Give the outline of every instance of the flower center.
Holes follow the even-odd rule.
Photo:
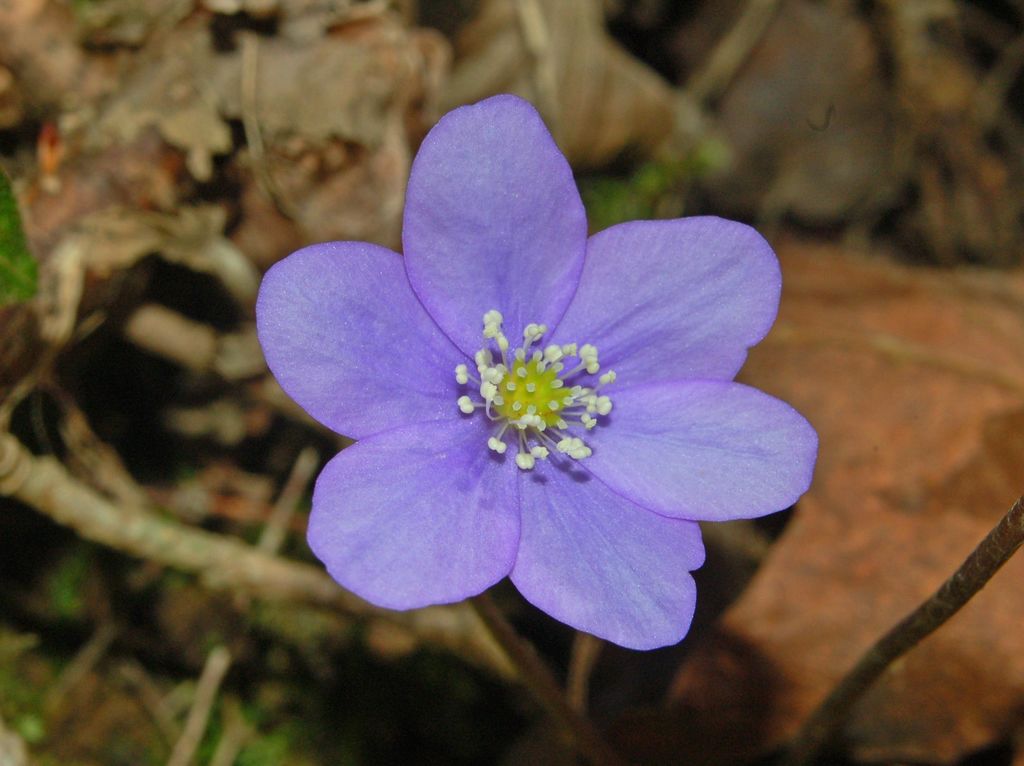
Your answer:
[[[572,430],[581,429],[584,433],[597,425],[597,416],[607,415],[612,409],[611,398],[600,393],[600,388],[615,381],[615,372],[608,371],[596,378],[600,370],[597,348],[589,344],[578,347],[576,343],[532,348],[547,331],[546,325],[530,324],[523,331],[524,343],[510,354],[510,343],[502,331],[503,316],[493,309],[485,314],[483,320],[484,347],[474,355],[479,379],[471,374],[467,365],[461,364],[455,368],[456,381],[463,386],[476,385],[482,402],[462,394],[458,399],[459,410],[468,415],[481,408],[496,427],[486,443],[491,450],[503,455],[511,442],[517,449],[515,460],[521,470],[531,470],[538,459],[547,459],[553,451],[577,460],[590,456],[591,450]]]

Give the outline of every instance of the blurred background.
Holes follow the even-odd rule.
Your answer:
[[[822,448],[814,486],[796,508],[758,521],[709,526],[696,624],[680,646],[644,654],[599,645],[534,610],[503,584],[495,596],[615,746],[638,763],[768,764],[814,706],[872,641],[945,579],[1024,489],[1024,7],[1022,0],[365,0],[0,0],[0,164],[11,179],[33,258],[0,252],[0,456],[0,765],[565,764],[576,762],[472,612],[464,604],[396,615],[368,606],[332,585],[303,543],[310,491],[319,467],[346,443],[299,411],[268,374],[255,335],[252,309],[262,271],[304,243],[334,239],[370,240],[397,249],[409,162],[426,131],[447,109],[504,91],[523,95],[538,107],[575,170],[594,232],[623,220],[713,213],[755,224],[779,251],[785,285],[779,321],[739,378],[793,403],[820,431]],[[830,762],[1024,765],[1024,563],[1013,560],[966,609],[893,668],[855,709]]]

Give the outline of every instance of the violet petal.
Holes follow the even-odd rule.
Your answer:
[[[502,95],[454,110],[441,119],[425,138],[411,168],[404,215],[403,244],[410,283],[433,318],[454,342],[470,356],[481,347],[482,316],[494,308],[505,316],[505,332],[514,344],[526,323],[557,324],[575,291],[584,257],[587,232],[585,214],[570,168],[535,109],[519,97]]]
[[[553,337],[559,342],[592,343],[598,347],[602,368],[615,370],[621,383],[630,385],[688,378],[732,379],[745,360],[747,349],[762,339],[776,317],[781,283],[778,261],[769,245],[755,230],[743,224],[712,216],[660,221],[635,221],[614,226],[591,237],[578,291]]]
[[[519,552],[510,578],[526,599],[539,608],[568,625],[632,649],[651,649],[676,643],[687,633],[692,619],[696,597],[694,581],[688,572],[703,564],[704,552],[698,524],[654,514],[611,492],[603,483],[578,469],[568,472],[545,462],[520,477],[522,527]]]
[[[337,242],[308,246],[277,263],[266,273],[258,295],[256,314],[259,339],[271,371],[288,394],[312,416],[335,431],[357,438],[408,423],[456,416],[458,390],[454,378],[454,365],[466,360],[431,320],[407,284],[400,256],[385,248],[360,242]]]
[[[614,393],[614,409],[590,434],[586,442],[594,449],[584,466],[615,491],[649,509],[676,518],[718,521],[761,516],[789,507],[809,488],[817,453],[817,435],[807,420],[787,403],[742,384],[720,381],[687,381],[625,388]]]
[[[337,582],[366,600],[385,608],[404,609],[454,602],[479,593],[508,574],[515,560],[519,530],[514,462],[497,458],[485,448],[486,432],[479,419],[452,418],[444,421],[417,424],[371,436],[347,448],[327,464],[316,482],[308,531],[309,545]]]

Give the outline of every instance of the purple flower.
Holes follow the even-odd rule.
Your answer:
[[[757,517],[789,506],[809,487],[818,437],[804,418],[784,402],[732,381],[751,346],[764,338],[776,315],[781,280],[777,259],[764,239],[746,225],[711,217],[624,223],[588,238],[585,213],[569,167],[532,105],[514,96],[499,96],[448,113],[427,135],[412,166],[404,215],[404,257],[368,242],[335,242],[306,247],[273,266],[263,281],[257,304],[258,333],[270,368],[289,395],[327,427],[360,440],[330,461],[316,483],[308,535],[310,546],[340,584],[376,605],[400,610],[459,601],[509,577],[526,599],[560,621],[625,646],[644,650],[678,642],[688,631],[695,603],[694,571],[705,559],[698,522]]]

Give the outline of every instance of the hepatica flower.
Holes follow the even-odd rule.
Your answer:
[[[333,242],[306,247],[276,264],[263,280],[257,304],[258,333],[270,367],[288,395],[329,428],[359,440],[330,461],[316,482],[308,535],[312,549],[339,583],[374,604],[399,610],[460,601],[509,576],[526,600],[567,624],[630,648],[646,649],[675,643],[687,633],[695,605],[694,571],[705,559],[698,522],[757,517],[789,506],[808,488],[817,451],[816,432],[790,405],[732,380],[751,346],[764,338],[776,315],[780,286],[779,264],[766,241],[746,225],[711,217],[624,223],[588,238],[585,213],[569,167],[535,110],[519,97],[500,96],[449,112],[427,135],[412,166],[404,214],[403,256],[367,242]]]

